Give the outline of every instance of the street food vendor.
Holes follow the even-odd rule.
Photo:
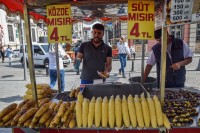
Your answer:
[[[192,58],[193,54],[189,47],[187,43],[180,39],[175,38],[172,36],[168,34],[167,37],[168,44],[167,46],[166,65],[166,76],[165,87],[168,88],[180,87],[184,87],[186,78],[186,70],[185,66],[192,62]],[[157,78],[157,87],[159,87],[160,78],[161,62],[161,43],[162,29],[160,29],[155,31],[155,39],[157,42],[157,44],[152,47],[152,50],[148,59],[144,74],[144,82],[145,82],[153,66],[156,64]]]
[[[90,84],[101,83],[107,77],[108,77],[111,70],[112,64],[112,51],[111,47],[104,43],[102,39],[104,35],[104,27],[102,24],[98,23],[96,24],[94,24],[92,28],[92,33],[93,37],[90,41],[82,43],[80,47],[79,51],[76,58],[75,65],[75,66],[79,67],[81,61],[83,61],[81,76],[80,75],[81,80],[81,84]]]

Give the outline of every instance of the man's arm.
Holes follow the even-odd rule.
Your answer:
[[[77,59],[78,59],[82,60],[83,58],[83,54],[79,52],[78,51],[76,58]]]
[[[144,75],[143,82],[144,84],[146,80],[153,66],[154,65],[147,64],[145,68]]]
[[[110,72],[112,69],[112,57],[107,57],[106,59],[106,63],[104,72],[106,73],[110,73]]]
[[[189,57],[187,58],[182,61],[172,64],[171,67],[172,68],[175,70],[179,70],[181,66],[183,66],[187,65],[192,62],[192,57]]]

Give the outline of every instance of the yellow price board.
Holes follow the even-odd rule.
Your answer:
[[[72,30],[71,13],[71,5],[69,4],[63,4],[61,5],[48,5],[47,8],[48,27],[48,42],[51,43],[62,43],[71,42],[72,34]]]
[[[141,39],[150,40],[154,39],[154,0],[129,0],[128,3],[128,39]]]

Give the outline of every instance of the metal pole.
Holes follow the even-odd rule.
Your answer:
[[[143,84],[144,79],[143,81],[144,78],[143,76],[144,74],[144,64],[145,50],[145,45],[143,39],[142,42],[142,54],[141,67],[141,83]]]
[[[26,35],[28,55],[29,66],[30,72],[31,87],[32,89],[33,98],[36,102],[38,107],[37,95],[36,86],[36,84],[35,73],[33,59],[32,43],[31,39],[32,41],[31,36],[30,25],[29,12],[27,6],[26,0],[24,2],[24,19],[25,23]]]
[[[27,67],[26,56],[25,51],[26,53],[25,48],[25,46],[23,42],[23,37],[24,35],[22,31],[23,30],[21,18],[20,19],[19,28],[20,42],[21,46],[22,44],[23,57],[24,71],[24,80],[27,81]]]
[[[162,27],[162,38],[161,53],[161,67],[160,78],[161,76],[160,81],[160,98],[162,107],[164,107],[164,99],[165,89],[165,85],[166,69],[166,57],[167,41],[167,27]]]
[[[130,59],[132,60],[132,65],[130,73],[131,72],[135,71],[134,70],[134,58]]]
[[[57,76],[58,90],[60,94],[61,92],[61,86],[60,73],[59,60],[59,49],[58,45],[60,44],[56,43],[55,46],[56,54],[56,58],[57,72]]]

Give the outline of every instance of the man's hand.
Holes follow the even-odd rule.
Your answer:
[[[110,73],[108,72],[99,72],[98,70],[98,74],[101,78],[106,79],[104,78],[109,78]]]
[[[178,62],[173,64],[172,63],[171,68],[173,68],[173,70],[179,70],[181,66]]]

